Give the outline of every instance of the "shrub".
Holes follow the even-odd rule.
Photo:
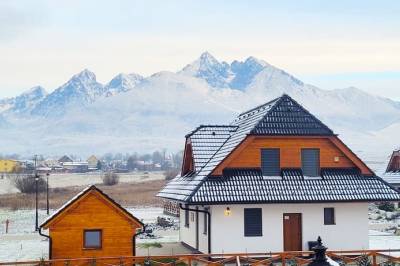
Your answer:
[[[31,194],[36,192],[36,182],[34,176],[18,176],[14,178],[13,182],[15,187],[22,193]],[[38,186],[38,192],[45,192],[46,190],[47,184],[45,180],[41,177],[40,176],[37,182]]]
[[[165,175],[165,180],[170,180],[176,177],[180,172],[178,169],[171,169],[166,171],[165,170],[164,177]]]
[[[109,186],[115,185],[119,183],[119,175],[115,174],[117,173],[110,172],[106,172],[102,177],[103,184]]]
[[[395,209],[394,204],[389,202],[383,202],[378,204],[378,209],[389,212],[393,212]]]

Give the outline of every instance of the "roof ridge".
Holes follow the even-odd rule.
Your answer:
[[[249,113],[258,109],[267,105],[269,105],[275,101],[276,101],[285,96],[287,96],[286,94],[282,94],[284,95],[275,98],[271,100],[266,103],[261,104],[253,108],[243,112],[238,115],[237,118],[239,118],[239,117]]]
[[[288,95],[287,94],[283,94],[279,99],[271,108],[257,123],[250,132],[250,134],[253,134],[263,121],[265,117],[266,117],[273,113],[280,105],[284,100],[288,100],[292,102],[293,103],[304,112],[313,119],[322,127],[326,130],[331,134],[333,135],[334,134],[333,130],[332,130],[319,119],[309,111],[306,109],[299,103],[294,99]],[[319,135],[317,134],[312,134],[315,135]]]
[[[238,126],[230,125],[214,125],[210,124],[206,125],[204,124],[202,124],[200,125],[193,130],[187,134],[186,133],[185,138],[187,138],[191,136],[199,130],[203,128],[210,127],[221,127],[219,128],[228,127],[236,127]]]

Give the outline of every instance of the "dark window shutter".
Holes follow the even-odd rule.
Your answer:
[[[320,160],[320,154],[319,149],[302,149],[301,152],[302,163],[302,167],[303,175],[306,176],[314,177],[319,176]]]
[[[203,213],[204,217],[203,224],[203,234],[205,234],[206,235],[208,231],[208,215],[205,213]],[[205,207],[205,211],[208,211],[207,207],[206,209]]]
[[[187,210],[185,210],[185,227],[189,227],[189,211]]]
[[[245,208],[244,211],[244,235],[247,236],[262,236],[262,209],[260,208]]]
[[[278,149],[261,149],[261,166],[262,172],[264,176],[280,176],[280,150]]]
[[[324,224],[327,225],[331,225],[335,224],[335,221],[334,208],[324,208]]]

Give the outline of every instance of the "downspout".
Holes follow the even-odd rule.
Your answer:
[[[143,225],[143,230],[141,230],[141,231],[134,234],[132,238],[132,255],[135,256],[136,256],[136,237],[140,235],[145,233],[146,227],[146,225]]]
[[[208,232],[207,230],[208,236],[208,254],[211,254],[211,215],[209,211],[204,210],[192,209],[184,207],[183,207],[181,203],[179,205],[180,209],[187,211],[191,211],[199,213],[203,213],[207,215],[208,219]]]
[[[196,249],[199,250],[199,217],[198,206],[196,206]]]
[[[40,235],[48,239],[49,239],[49,260],[53,259],[52,258],[52,238],[48,235],[43,234],[41,230],[42,228],[43,227],[39,227],[39,235]]]

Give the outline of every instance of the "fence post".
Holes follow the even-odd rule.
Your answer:
[[[371,253],[373,262],[372,261],[372,266],[377,266],[377,260],[376,255],[377,255],[375,251]]]

